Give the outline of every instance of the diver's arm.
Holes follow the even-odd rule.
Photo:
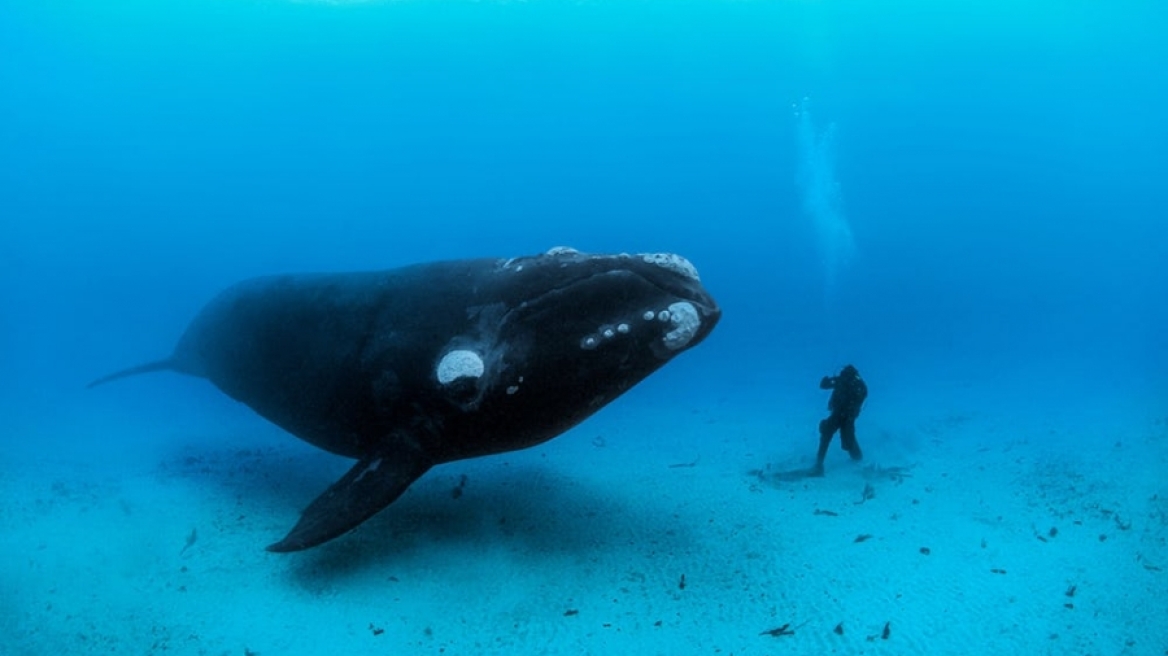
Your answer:
[[[836,377],[824,376],[820,382],[820,389],[832,389],[836,386],[837,379]]]

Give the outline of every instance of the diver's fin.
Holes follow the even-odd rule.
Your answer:
[[[280,541],[267,547],[268,551],[283,553],[306,549],[328,541],[354,528],[394,501],[418,478],[430,468],[431,462],[420,453],[411,449],[398,453],[364,458],[305,509],[295,527]]]
[[[109,382],[126,377],[141,374],[174,369],[174,364],[172,359],[168,358],[163,360],[147,363],[113,373],[94,380],[87,385],[88,389]]]

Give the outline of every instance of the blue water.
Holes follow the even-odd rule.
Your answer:
[[[1158,1],[814,2],[299,2],[6,0],[0,7],[0,406],[8,416],[7,440],[69,424],[114,403],[127,418],[151,392],[168,412],[166,395],[190,391],[163,383],[96,398],[81,389],[93,377],[166,354],[192,315],[221,288],[241,278],[275,272],[377,269],[439,259],[530,254],[561,244],[596,252],[675,251],[692,260],[726,314],[711,339],[646,381],[642,398],[807,399],[820,411],[819,377],[853,361],[869,381],[873,401],[908,407],[942,387],[973,399],[1056,416],[1086,399],[1134,399],[1159,417],[1168,413],[1168,42],[1168,5]]]
[[[194,309],[225,283],[254,274],[290,270],[382,268],[422,260],[536,252],[560,243],[595,251],[674,250],[692,259],[727,310],[719,336],[695,357],[726,364],[764,347],[779,378],[855,360],[917,378],[938,370],[1056,366],[1087,381],[1109,376],[1163,385],[1167,274],[1163,216],[1168,162],[1166,51],[1157,36],[1166,14],[1158,3],[889,3],[868,7],[846,3],[397,3],[9,2],[1,26],[0,214],[3,218],[3,357],[9,396],[31,386],[70,386],[100,371],[165,349]]]

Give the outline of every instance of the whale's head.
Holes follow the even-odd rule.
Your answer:
[[[680,354],[702,342],[719,322],[721,311],[690,262],[679,255],[661,253],[604,255],[582,253],[569,248],[555,248],[543,254],[500,261],[481,283],[494,303],[482,307],[475,339],[456,338],[442,350],[436,363],[436,378],[467,411],[475,416],[477,430],[490,425],[492,434],[481,442],[501,450],[520,448],[551,438],[598,410]]]
[[[535,257],[507,260],[500,268],[524,279],[523,287],[531,290],[531,297],[519,304],[520,316],[538,315],[556,324],[557,337],[576,340],[582,362],[605,366],[609,361],[627,366],[660,364],[699,343],[710,333],[720,318],[721,310],[702,284],[697,270],[684,256],[668,253],[597,255],[560,247]]]

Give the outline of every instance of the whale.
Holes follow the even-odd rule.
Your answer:
[[[347,533],[395,501],[416,480],[436,465],[527,448],[550,440],[583,421],[673,359],[704,341],[722,315],[689,259],[671,253],[591,254],[560,246],[539,255],[426,262],[382,271],[274,275],[240,281],[217,294],[190,322],[169,356],[98,378],[89,387],[140,374],[169,371],[202,378],[290,434],[331,453],[357,461],[348,472],[308,505],[287,535],[266,548],[277,553],[312,548]]]

